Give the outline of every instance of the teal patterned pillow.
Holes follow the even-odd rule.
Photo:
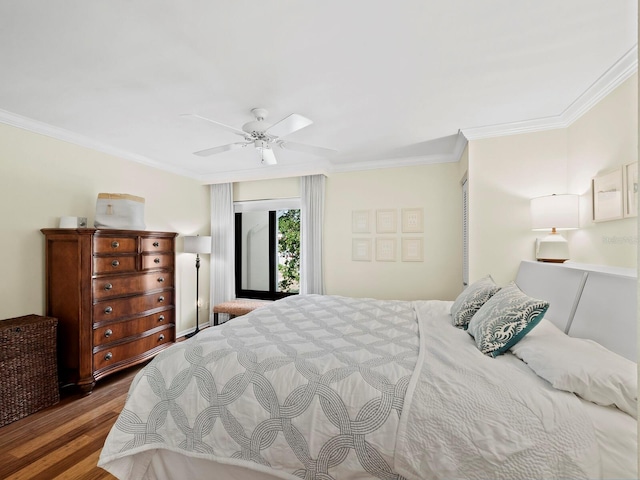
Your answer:
[[[477,347],[482,353],[495,357],[503,353],[524,337],[543,317],[549,306],[549,302],[530,297],[523,293],[514,282],[511,282],[487,301],[473,317],[468,326],[468,332],[474,337]]]
[[[467,287],[457,298],[453,304],[450,311],[452,317],[453,325],[457,327],[466,329],[471,319],[474,315],[500,288],[495,283],[490,275],[487,276],[475,282]]]

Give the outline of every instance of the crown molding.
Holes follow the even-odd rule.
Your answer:
[[[167,165],[147,157],[106,145],[76,133],[6,111],[0,109],[0,122],[46,136],[182,176],[194,179],[207,184],[247,181],[317,174],[323,174],[403,167],[453,162],[459,161],[469,140],[534,132],[568,127],[588,111],[638,70],[638,45],[636,44],[559,115],[509,123],[462,129],[458,131],[458,137],[452,151],[429,155],[391,158],[383,160],[334,163],[327,160],[312,163],[285,166],[277,165],[266,168],[261,167],[248,170],[222,172],[202,175],[192,171]]]
[[[136,162],[151,167],[179,175],[196,179],[197,175],[195,172],[170,166],[141,155],[136,154],[107,145],[103,144],[92,139],[67,130],[25,117],[0,109],[0,122],[38,134],[46,136],[120,158]]]
[[[450,163],[459,161],[468,142],[462,132],[458,131],[456,142],[452,151],[440,154],[392,158],[384,160],[336,163],[325,160],[311,164],[300,164],[292,166],[275,165],[268,168],[264,167],[241,171],[230,171],[200,176],[199,181],[208,184],[261,180],[319,174],[330,175],[334,173],[338,173],[403,167],[442,163]]]
[[[628,51],[610,68],[602,75],[559,115],[510,123],[462,129],[464,136],[470,140],[534,132],[568,127],[621,84],[638,71],[638,44],[636,44]]]
[[[638,71],[638,44],[636,44],[615,64],[595,81],[592,85],[561,114],[565,122],[568,126],[578,119],[621,84]]]
[[[412,156],[391,158],[385,160],[381,160],[357,162],[347,162],[340,164],[332,164],[331,173],[347,172],[363,170],[368,170],[394,168],[442,163],[451,163],[459,161],[463,153],[468,141],[463,132],[459,130],[457,134],[457,139],[452,151],[429,155]]]

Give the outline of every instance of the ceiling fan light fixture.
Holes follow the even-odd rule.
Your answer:
[[[277,164],[276,154],[270,145],[276,144],[285,149],[321,156],[334,155],[337,151],[325,148],[291,142],[284,142],[280,139],[312,124],[311,120],[299,114],[293,113],[270,126],[264,121],[268,113],[266,109],[255,108],[250,111],[254,115],[255,120],[245,123],[240,130],[222,123],[196,115],[190,115],[213,123],[244,137],[244,141],[203,150],[193,153],[199,156],[208,156],[243,147],[252,146],[259,151],[262,165],[273,165]]]
[[[260,152],[261,164],[266,165],[275,165],[277,162],[275,155],[268,142],[260,140],[256,140],[254,143],[255,148]]]
[[[270,148],[267,142],[263,140],[255,140],[254,143],[255,148],[261,151],[261,150],[266,148]]]

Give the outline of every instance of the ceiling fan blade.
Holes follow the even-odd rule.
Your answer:
[[[286,142],[282,141],[277,143],[283,148],[289,150],[321,156],[332,156],[338,153],[338,151],[331,149],[309,145],[293,142]]]
[[[283,137],[308,126],[313,123],[311,120],[301,115],[293,113],[271,126],[264,132],[275,137]]]
[[[246,136],[246,133],[240,129],[224,124],[196,114],[181,114],[181,116],[186,117],[192,117],[207,121],[223,128],[227,130],[242,136]]]
[[[248,143],[234,143],[216,147],[215,147],[194,152],[194,155],[205,157],[221,153],[232,150],[235,150],[246,146]]]
[[[273,149],[269,148],[260,148],[258,149],[257,149],[261,155],[261,163],[265,165],[273,165],[277,164],[277,160],[274,152]]]

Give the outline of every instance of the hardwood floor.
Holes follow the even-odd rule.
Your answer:
[[[105,439],[125,402],[130,383],[141,366],[136,366],[108,377],[98,382],[92,393],[86,396],[63,394],[60,403],[0,428],[0,479],[47,479],[83,480],[114,479],[112,475],[97,467],[98,458]]]

